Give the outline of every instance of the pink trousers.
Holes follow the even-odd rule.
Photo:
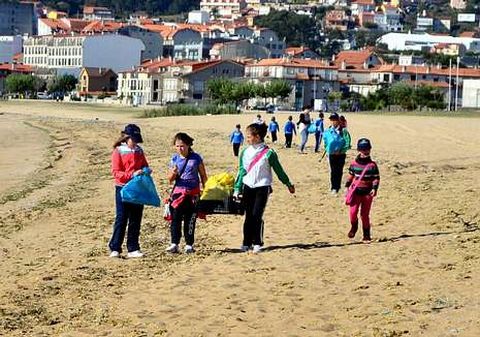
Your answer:
[[[349,211],[350,223],[353,225],[358,224],[358,213],[360,210],[360,215],[362,222],[362,228],[366,229],[370,229],[370,219],[369,215],[373,200],[373,196],[369,195],[358,195],[354,194],[353,199],[350,205]]]

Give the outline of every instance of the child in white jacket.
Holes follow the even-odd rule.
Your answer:
[[[277,153],[263,142],[267,132],[267,126],[264,124],[257,124],[255,123],[248,126],[246,130],[246,141],[249,146],[243,150],[240,155],[239,167],[234,188],[234,197],[241,198],[245,208],[245,218],[243,232],[243,243],[241,247],[242,251],[248,251],[253,245],[253,253],[259,253],[263,244],[263,215],[271,189],[272,179],[272,168],[282,183],[286,185],[290,193],[295,193],[295,188],[284,171],[278,159]]]

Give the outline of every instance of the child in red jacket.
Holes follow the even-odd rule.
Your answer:
[[[113,227],[113,231],[109,246],[111,252],[110,257],[116,258],[120,257],[122,244],[127,230],[127,258],[138,258],[143,256],[139,244],[140,227],[143,214],[143,205],[135,204],[122,201],[120,192],[123,186],[136,175],[144,174],[142,168],[149,167],[142,148],[137,144],[143,142],[140,129],[136,124],[128,124],[122,132],[119,140],[115,143],[113,147],[111,170],[115,180],[116,208],[116,217]]]
[[[358,214],[359,210],[362,222],[363,236],[363,241],[367,242],[371,241],[371,227],[369,215],[374,196],[376,196],[379,185],[380,177],[377,165],[370,157],[371,145],[370,141],[366,138],[360,138],[357,143],[358,156],[352,162],[349,168],[349,175],[345,186],[349,188],[354,179],[361,179],[353,194],[353,198],[349,206],[349,212],[351,228],[348,234],[348,238],[353,238],[357,232],[358,226]]]

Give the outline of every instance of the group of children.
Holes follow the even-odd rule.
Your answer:
[[[240,249],[245,252],[250,250],[258,254],[263,248],[263,215],[270,194],[273,177],[272,169],[291,194],[295,193],[295,187],[283,169],[276,152],[264,142],[269,131],[274,143],[278,138],[279,127],[274,116],[267,127],[258,114],[256,120],[246,128],[245,138],[238,124],[230,138],[235,156],[239,156],[239,165],[234,187],[233,198],[241,201],[245,210],[245,217],[243,227],[243,241]],[[172,253],[180,252],[179,244],[182,234],[182,224],[185,241],[185,253],[193,253],[195,226],[197,217],[196,204],[207,180],[207,173],[201,156],[192,149],[194,139],[185,133],[177,133],[172,140],[175,152],[170,161],[167,179],[173,186],[168,205],[171,216],[171,242],[166,251]],[[130,123],[123,131],[120,138],[114,145],[112,156],[112,173],[115,179],[116,203],[116,216],[109,245],[111,257],[120,258],[125,235],[127,231],[127,258],[143,257],[139,244],[140,227],[143,210],[143,206],[122,201],[120,194],[122,187],[136,175],[145,174],[148,163],[142,149],[138,144],[143,141],[139,126]],[[349,188],[354,182],[355,189],[349,212],[351,227],[347,237],[353,238],[358,228],[358,214],[360,210],[364,241],[371,241],[369,214],[373,199],[376,195],[379,184],[379,174],[377,165],[370,158],[371,142],[363,137],[357,144],[358,155],[349,167],[349,173],[345,187]],[[326,151],[330,158],[332,191],[338,192],[341,176],[337,178],[339,165],[332,167],[332,163],[343,161],[341,172],[345,161],[345,152],[350,146],[349,134],[348,142],[344,139],[346,128],[340,125],[338,113],[330,115],[332,126],[325,131],[323,125],[323,114],[319,113],[318,136],[317,144],[324,138]],[[285,147],[291,147],[291,138],[297,131],[290,115],[284,127],[286,139]],[[308,118],[305,113],[297,124],[307,123]],[[247,146],[240,151],[240,147],[245,140]]]

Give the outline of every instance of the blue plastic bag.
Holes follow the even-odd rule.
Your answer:
[[[147,168],[144,168],[144,174],[133,177],[121,190],[121,197],[123,202],[127,202],[136,204],[149,205],[157,207],[161,206],[160,205],[160,199],[158,194],[153,180],[149,173],[151,172],[151,170]],[[149,172],[145,169],[148,169],[150,172]]]
[[[309,134],[313,134],[317,132],[317,127],[315,123],[311,123],[308,127],[307,131],[308,131]]]

